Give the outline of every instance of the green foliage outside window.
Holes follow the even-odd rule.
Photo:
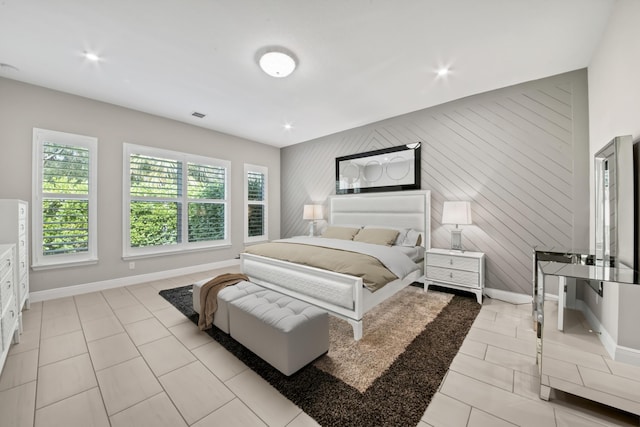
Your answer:
[[[47,142],[43,144],[43,176],[42,185],[43,199],[42,203],[43,215],[42,227],[43,249],[43,255],[67,254],[82,252],[87,252],[89,245],[89,204],[88,200],[89,188],[89,150],[84,148]]]
[[[187,202],[188,210],[187,226],[188,234],[188,242],[195,242],[221,240],[225,239],[225,204],[220,202],[225,197],[226,170],[221,167],[188,163],[186,192],[188,199],[181,197],[185,192],[182,178],[184,165],[182,161],[132,154],[130,158],[131,190],[130,235],[131,247],[145,247],[183,243],[182,229],[183,225],[182,209],[183,203]],[[198,199],[198,204],[191,201]]]

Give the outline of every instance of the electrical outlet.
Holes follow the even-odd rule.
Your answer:
[[[129,269],[131,270],[135,269],[135,262],[129,262]]]

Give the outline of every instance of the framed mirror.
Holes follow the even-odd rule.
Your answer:
[[[631,136],[620,136],[615,138],[594,155],[595,187],[595,251],[597,264],[601,263],[605,266],[616,267],[621,264],[636,270],[638,266],[634,265],[634,186],[633,145]]]
[[[420,162],[421,142],[403,145],[340,157],[336,158],[336,194],[394,191],[420,189]]]

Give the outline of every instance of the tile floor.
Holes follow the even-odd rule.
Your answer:
[[[24,329],[20,343],[13,346],[0,379],[0,426],[82,426],[171,426],[277,426],[300,427],[318,424],[189,321],[158,294],[159,290],[185,285],[222,272],[214,271],[33,304],[24,314]],[[558,397],[547,403],[538,399],[534,336],[531,326],[530,305],[518,306],[486,298],[482,310],[443,382],[418,426],[575,426],[638,425],[638,419],[581,400]]]

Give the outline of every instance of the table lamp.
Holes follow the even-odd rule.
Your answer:
[[[315,222],[318,220],[323,219],[323,212],[322,205],[304,205],[303,218],[305,220],[310,220],[310,227],[309,236],[312,237],[315,235]]]
[[[461,236],[462,230],[457,226],[462,225],[468,225],[472,224],[470,202],[466,201],[446,201],[443,203],[442,224],[453,224],[457,227],[451,231],[451,249],[456,250],[463,251]]]

